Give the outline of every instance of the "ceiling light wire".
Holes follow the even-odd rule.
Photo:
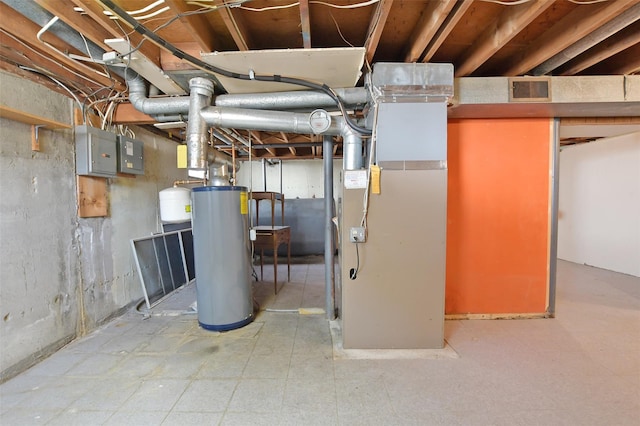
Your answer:
[[[491,0],[479,0],[483,2],[491,3],[508,6],[515,6],[527,3],[531,1],[532,0],[517,0],[511,1]]]
[[[355,4],[349,5],[339,5],[317,0],[311,0],[307,3],[312,4],[317,4],[329,7],[340,9],[352,9],[369,6],[373,4],[377,3],[381,0],[371,0]],[[260,12],[283,9],[299,6],[301,2],[296,2],[285,5],[271,6],[260,8],[254,8],[243,6],[238,7],[244,10],[255,12]],[[197,2],[187,2],[192,4]]]
[[[346,39],[342,33],[338,24],[332,13],[329,14],[332,19],[341,38],[346,44],[353,48],[356,47],[348,41]]]
[[[50,49],[63,56],[77,63],[80,67],[97,74],[103,77],[110,78],[110,76],[100,71],[83,64],[83,63],[70,56],[66,53],[60,50],[46,41],[42,39],[43,34],[48,31],[50,27],[54,25],[59,19],[59,16],[55,16],[37,32],[36,35],[37,40],[43,44]]]
[[[610,0],[566,0],[568,1],[575,4],[580,5],[588,5],[606,2]]]
[[[99,86],[103,86],[102,84],[72,69],[50,57],[44,54],[33,48],[21,40],[5,30],[0,28],[0,32],[4,33],[6,35],[22,45],[34,53],[48,61],[53,63],[67,71],[72,74],[95,85]]]

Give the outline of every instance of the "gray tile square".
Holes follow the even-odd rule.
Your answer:
[[[318,412],[337,413],[337,405],[335,381],[330,377],[324,379],[316,378],[287,380],[284,395],[283,405],[286,410],[291,411],[297,410],[303,412]]]
[[[189,384],[189,380],[171,379],[154,379],[152,380],[144,381],[140,386],[123,405],[120,410],[123,411],[148,411],[169,412],[177,401],[178,401]]]
[[[66,409],[48,422],[47,425],[72,426],[84,426],[103,425],[114,413],[110,411],[86,411],[74,409]]]
[[[162,426],[184,426],[199,425],[203,426],[210,425],[218,425],[224,413],[204,412],[177,412],[173,411],[168,414],[162,423]]]
[[[191,382],[173,408],[173,411],[180,412],[223,412],[227,407],[238,384],[238,380],[220,380],[200,379]]]
[[[228,408],[229,412],[240,412],[279,413],[282,407],[285,384],[284,379],[244,379],[239,383]]]

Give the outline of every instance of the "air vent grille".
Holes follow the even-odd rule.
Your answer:
[[[510,102],[534,102],[551,101],[550,78],[546,77],[531,78],[527,77],[523,77],[521,78],[513,78],[509,79],[509,98]]]

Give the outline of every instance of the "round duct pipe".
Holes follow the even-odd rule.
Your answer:
[[[225,107],[274,110],[288,110],[310,108],[336,108],[335,101],[325,93],[317,91],[288,91],[286,92],[246,94],[229,94],[217,96],[214,102],[216,106]],[[346,106],[352,106],[365,105],[368,101],[368,91],[364,88],[344,88],[334,90]]]
[[[203,108],[211,104],[214,88],[213,82],[203,78],[197,77],[190,80],[190,98],[189,111],[186,140],[187,140],[188,164],[188,168],[192,170],[206,170],[208,166],[207,157],[208,146],[207,133],[207,124],[201,117],[200,112]]]
[[[283,111],[255,110],[238,108],[210,106],[201,110],[200,113],[206,123],[214,127],[267,131],[279,131],[291,133],[306,134],[313,134],[314,130],[310,123],[310,113],[298,113]],[[342,117],[334,117],[328,130],[322,134],[337,135],[341,135],[347,126]]]
[[[125,73],[125,78],[129,91],[129,100],[135,109],[146,114],[154,116],[164,114],[170,115],[181,114],[188,114],[190,99],[188,96],[155,98],[151,99],[147,97],[147,92],[145,80],[133,70],[127,69]]]
[[[343,139],[343,168],[346,170],[357,170],[363,168],[362,139],[361,135],[347,126],[342,133]]]

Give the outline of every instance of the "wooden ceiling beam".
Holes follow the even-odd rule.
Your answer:
[[[382,0],[378,2],[370,20],[369,26],[367,32],[367,37],[364,46],[366,50],[366,60],[370,63],[372,62],[387,20],[394,0]]]
[[[283,142],[288,145],[288,148],[291,154],[295,156],[297,153],[297,149],[289,144],[289,139],[286,133],[282,132],[280,132],[281,137]]]
[[[68,68],[59,62],[33,49],[27,44],[14,37],[13,35],[9,36],[4,30],[0,30],[0,56],[4,56],[8,60],[14,63],[41,71],[45,75],[50,74],[67,85],[80,91],[86,93],[82,97],[98,89],[102,86],[74,73],[75,71]],[[29,71],[22,71],[26,74],[21,74],[39,82],[43,79],[48,82],[61,89],[58,85],[48,78]],[[65,95],[69,95],[67,91],[62,91]]]
[[[214,0],[214,3],[218,8],[220,15],[235,43],[240,51],[244,51],[249,50],[251,45],[253,45],[246,27],[243,22],[238,16],[234,15],[233,11],[226,5],[225,0]]]
[[[183,15],[187,12],[191,12],[183,0],[165,0],[164,3],[169,7],[171,11],[177,15],[182,15],[179,19],[182,24],[186,27],[191,36],[203,52],[212,52],[218,49],[218,47],[215,41],[213,30],[209,22],[203,14],[193,14]]]
[[[59,18],[72,28],[86,37],[106,51],[113,50],[103,41],[112,37],[112,35],[100,26],[96,26],[94,21],[85,14],[78,12],[74,10],[72,4],[65,2],[61,2],[58,0],[35,0],[36,3],[49,12]]]
[[[130,103],[126,102],[117,105],[112,120],[112,124],[126,124],[137,125],[154,124],[158,121],[148,115],[141,112],[135,109]]]
[[[543,75],[548,74],[565,64],[572,59],[582,54],[596,45],[601,42],[620,32],[640,19],[640,2],[635,5],[598,28],[591,32],[585,37],[550,58],[530,71],[532,75]]]
[[[471,48],[467,50],[462,62],[455,67],[455,77],[461,77],[469,75],[483,64],[541,14],[555,3],[553,0],[540,0],[522,4],[515,6],[505,7],[502,13],[493,20],[485,29]]]
[[[263,138],[261,132],[252,130],[249,130],[249,132],[250,136],[254,138],[258,143],[259,144],[264,144]],[[266,148],[267,152],[273,156],[276,157],[277,155],[274,149],[270,148]]]
[[[458,0],[453,8],[449,13],[445,20],[427,45],[422,57],[421,62],[429,62],[452,31],[469,8],[473,4],[473,0]]]
[[[41,29],[41,27],[14,10],[4,3],[0,3],[0,28],[8,33],[13,35],[19,39],[32,49],[46,56],[56,58],[60,62],[74,71],[99,85],[109,87],[119,83],[118,82],[98,73],[98,69],[92,67],[88,65],[72,59],[65,55],[59,52],[71,53],[83,56],[86,54],[78,50],[73,47],[49,32],[44,33],[41,38],[45,42],[54,47],[57,51],[47,46],[37,38],[37,34]]]
[[[127,38],[122,29],[111,19],[103,13],[105,9],[97,2],[100,0],[69,0],[78,7],[82,8],[85,13],[97,24],[107,31],[111,36],[111,38]],[[138,46],[139,43],[145,40],[137,51],[156,65],[160,67],[160,48],[149,40],[144,39],[141,35],[136,32],[129,32],[128,38],[132,46]],[[124,30],[129,26],[123,26]]]
[[[169,51],[162,49],[160,53],[160,57],[161,67],[165,72],[170,71],[175,71],[196,70],[197,68],[190,63],[174,55]],[[201,50],[200,45],[195,42],[187,42],[185,43],[174,43],[174,46],[183,51],[197,58],[200,56]]]
[[[427,6],[423,11],[421,17],[410,38],[410,45],[404,59],[405,62],[415,62],[419,60],[427,46],[434,36],[449,13],[455,5],[458,0],[439,0],[427,2]]]
[[[307,49],[311,49],[311,29],[310,25],[309,4],[309,0],[299,0],[299,4],[301,27],[302,38],[303,44],[303,48]]]
[[[574,75],[598,63],[603,61],[616,54],[636,44],[640,43],[640,22],[631,25],[619,33],[605,40],[587,51],[583,54],[570,61],[564,66],[560,68],[558,75]]]
[[[558,21],[547,31],[546,31],[515,57],[509,58],[509,65],[501,72],[505,76],[512,76],[523,75],[553,56],[579,40],[636,4],[638,0],[617,0],[612,2],[607,2],[600,5],[578,6],[574,10]]]
[[[640,43],[638,43],[612,57],[585,70],[585,74],[598,75],[602,74],[607,75],[621,75],[640,74]]]

